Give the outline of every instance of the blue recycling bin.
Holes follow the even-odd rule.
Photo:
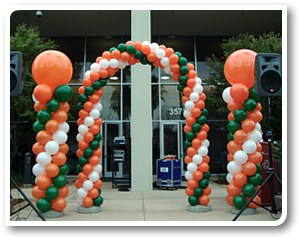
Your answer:
[[[171,159],[165,158],[167,159],[158,159],[156,163],[157,171],[157,178],[156,185],[159,187],[166,187],[175,188],[181,185],[181,163],[180,159]]]

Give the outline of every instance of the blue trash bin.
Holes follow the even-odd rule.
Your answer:
[[[170,159],[166,158],[168,159],[158,159],[156,163],[157,171],[157,180],[156,185],[159,187],[166,187],[175,188],[181,185],[181,161],[178,159]]]

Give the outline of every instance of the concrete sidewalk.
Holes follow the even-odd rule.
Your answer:
[[[210,196],[210,205],[213,211],[202,213],[194,213],[186,211],[188,204],[184,189],[170,190],[161,190],[155,189],[150,192],[124,192],[117,189],[111,189],[111,182],[105,182],[101,192],[104,199],[104,203],[101,207],[101,212],[93,214],[81,214],[77,212],[78,205],[76,201],[77,196],[76,189],[73,184],[69,186],[70,193],[67,199],[67,206],[62,217],[56,218],[47,218],[47,221],[231,221],[235,216],[230,211],[230,206],[225,202],[226,192],[226,185],[220,185],[210,181],[212,192]],[[259,207],[256,215],[241,215],[237,221],[275,221],[281,217],[281,212],[272,217],[269,212]],[[28,207],[11,217],[11,221],[42,221],[30,207]],[[31,193],[31,188],[22,189],[29,198],[33,200]],[[22,196],[13,189],[12,194],[13,198],[19,198]],[[182,186],[186,185],[183,181]]]

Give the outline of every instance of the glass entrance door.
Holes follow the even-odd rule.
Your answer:
[[[103,142],[104,160],[103,164],[104,170],[104,177],[112,177],[112,161],[113,145],[113,141],[115,137],[121,136],[122,133],[120,132],[122,131],[121,127],[121,123],[104,123],[104,137]]]

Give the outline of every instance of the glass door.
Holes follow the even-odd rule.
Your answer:
[[[112,177],[112,161],[113,145],[113,141],[115,137],[121,136],[122,132],[121,134],[122,129],[121,127],[121,123],[107,122],[105,123],[104,124],[104,135],[103,143],[104,159],[103,163],[104,171],[104,177]]]

